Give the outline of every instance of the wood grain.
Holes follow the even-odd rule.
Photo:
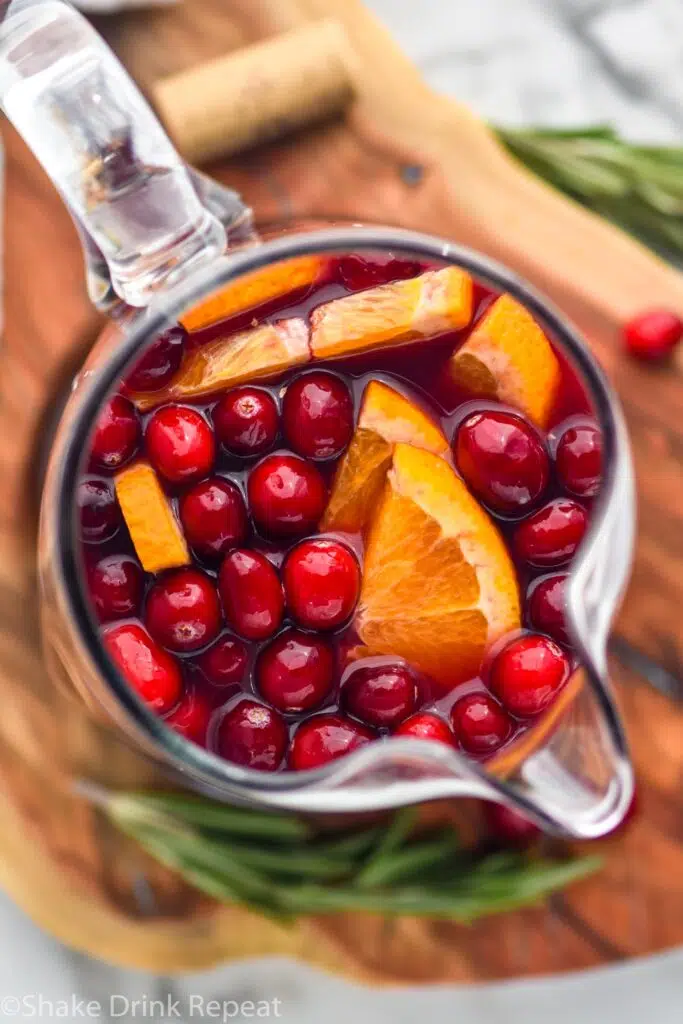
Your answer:
[[[341,215],[414,227],[448,236],[502,259],[546,291],[588,333],[625,402],[640,479],[640,534],[633,582],[621,617],[612,668],[630,731],[640,780],[640,814],[627,833],[605,845],[607,871],[544,908],[464,928],[405,919],[390,929],[374,918],[309,919],[289,932],[242,911],[209,906],[119,837],[73,793],[73,779],[83,776],[124,786],[151,780],[150,768],[49,683],[39,656],[34,562],[39,454],[51,403],[99,326],[84,292],[81,252],[67,215],[46,179],[13,131],[2,125],[7,154],[6,319],[0,392],[0,683],[3,700],[0,721],[0,770],[4,794],[0,807],[0,882],[43,925],[74,946],[115,962],[164,971],[205,966],[231,956],[286,953],[364,981],[436,981],[486,979],[577,968],[668,947],[683,939],[683,707],[654,690],[652,683],[679,700],[683,692],[680,559],[683,554],[683,448],[681,364],[650,371],[625,360],[618,348],[618,325],[628,313],[654,303],[683,310],[683,278],[632,242],[545,187],[509,162],[487,130],[458,104],[435,97],[384,32],[356,0],[231,0],[195,0],[189,3],[99,23],[146,89],[160,76],[321,16],[342,18],[364,65],[360,95],[346,118],[212,169],[242,191],[262,220]]]

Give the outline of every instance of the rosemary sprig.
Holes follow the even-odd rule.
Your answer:
[[[510,152],[531,170],[556,187],[639,238],[663,254],[675,260],[683,260],[683,147],[633,144],[622,139],[607,125],[564,130],[495,128],[497,135]]]
[[[110,820],[155,858],[178,873],[199,890],[222,903],[241,904],[284,923],[301,915],[365,910],[389,916],[420,915],[470,922],[481,916],[539,903],[550,893],[596,871],[601,864],[597,857],[549,859],[521,852],[481,853],[461,849],[455,829],[448,824],[415,835],[416,813],[411,809],[398,811],[388,823],[358,826],[341,834],[316,834],[311,825],[293,816],[226,807],[213,801],[167,793],[107,793],[99,790],[97,799]]]

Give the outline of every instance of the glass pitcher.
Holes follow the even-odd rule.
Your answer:
[[[389,227],[335,226],[280,231],[266,241],[258,237],[240,197],[185,166],[122,66],[86,21],[62,0],[12,0],[3,4],[0,26],[0,92],[5,111],[49,174],[71,212],[82,239],[91,298],[111,318],[75,381],[52,446],[43,494],[39,548],[43,637],[50,672],[141,750],[175,774],[177,781],[221,800],[306,812],[360,812],[443,798],[467,796],[507,803],[552,832],[585,838],[606,834],[620,822],[633,796],[632,767],[607,671],[606,640],[631,561],[634,526],[634,489],[629,449],[619,405],[585,343],[546,300],[511,272],[484,257],[442,239]],[[362,253],[369,249],[460,266],[485,285],[511,294],[529,309],[584,383],[604,437],[604,478],[589,530],[572,568],[565,615],[581,662],[554,705],[508,754],[486,766],[442,744],[404,738],[371,744],[313,771],[267,774],[230,764],[171,731],[134,693],[106,655],[85,596],[76,540],[75,492],[86,443],[101,405],[148,344],[206,297],[244,275],[293,257],[325,253]]]

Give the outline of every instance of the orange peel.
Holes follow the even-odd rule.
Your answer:
[[[116,495],[137,554],[144,569],[152,573],[189,564],[190,554],[181,529],[170,502],[164,491],[154,470],[149,463],[140,461],[121,470],[114,477]]]

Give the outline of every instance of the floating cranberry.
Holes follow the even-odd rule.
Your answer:
[[[164,719],[167,725],[186,738],[200,745],[204,746],[206,742],[207,732],[213,708],[205,695],[195,687],[190,687],[185,692],[176,708]]]
[[[109,401],[99,415],[91,443],[91,457],[93,464],[102,469],[112,470],[117,468],[133,457],[139,446],[141,435],[141,427],[137,413],[133,404],[121,395],[115,395]]]
[[[520,717],[531,717],[540,713],[550,704],[568,677],[570,668],[568,659],[560,647],[550,638],[536,634],[525,634],[512,641],[497,654],[490,668],[490,688],[509,712]]]
[[[250,640],[262,640],[271,636],[280,626],[284,613],[284,596],[281,583],[275,568],[261,552],[237,549],[228,554],[221,565],[218,580],[219,589],[227,621],[240,635]]]
[[[514,546],[519,557],[530,565],[540,567],[556,567],[568,562],[573,556],[582,540],[586,530],[588,521],[586,510],[577,502],[567,499],[555,499],[544,506],[517,527],[514,539]]]
[[[559,479],[564,488],[573,494],[582,497],[593,497],[599,489],[602,471],[602,434],[595,425],[587,424],[569,428],[564,432],[558,444],[556,454],[556,466]]]
[[[76,501],[79,518],[81,538],[87,543],[100,543],[111,538],[116,532],[120,524],[120,513],[113,486],[109,481],[86,477],[81,480],[77,488]]]
[[[143,572],[138,562],[127,554],[115,553],[106,556],[88,567],[87,572],[88,589],[100,621],[105,622],[138,614],[143,592]]]
[[[635,316],[624,326],[624,339],[627,350],[641,360],[654,361],[662,359],[669,355],[683,336],[683,321],[675,313],[665,310],[651,310]]]
[[[536,431],[522,418],[511,413],[487,411],[469,416],[460,426],[455,437],[453,449],[458,470],[473,493],[495,511],[506,513],[520,513],[537,501],[547,486],[549,475],[549,460],[545,446]]]
[[[548,634],[554,639],[562,643],[568,642],[565,620],[565,604],[566,582],[568,578],[566,574],[559,574],[543,578],[533,584],[530,588],[527,600],[528,618],[531,625],[540,632]]]
[[[288,713],[306,711],[319,705],[331,690],[334,681],[335,667],[334,651],[328,641],[290,628],[273,640],[260,654],[256,664],[256,683],[261,696],[280,711]]]
[[[175,405],[167,405],[156,410],[148,422],[145,433],[145,442],[149,459],[156,470],[171,483],[186,483],[206,475],[211,471],[215,457],[215,442],[212,430],[202,415],[193,408]]]
[[[358,255],[350,254],[339,258],[337,262],[337,271],[342,284],[352,291],[356,291],[414,277],[426,269],[426,265],[414,260],[391,258],[366,258]]]
[[[455,735],[463,749],[472,754],[479,755],[488,755],[493,753],[503,745],[512,732],[513,724],[507,713],[492,697],[484,693],[472,693],[458,699],[451,709],[450,719]]]
[[[197,658],[197,666],[209,682],[218,687],[228,687],[241,683],[247,667],[248,655],[246,645],[239,639],[226,634],[220,638]]]
[[[176,660],[159,646],[139,623],[125,623],[106,628],[103,633],[104,645],[115,665],[140,697],[154,710],[160,714],[168,713],[177,703],[181,696],[183,684],[181,670]]]
[[[251,511],[257,526],[266,533],[278,536],[287,536],[304,534],[314,528],[323,513],[326,501],[326,488],[322,477],[315,466],[294,455],[278,454],[268,456],[252,470],[248,482],[248,494]]]
[[[430,712],[420,712],[407,719],[395,730],[394,735],[398,737],[408,737],[440,742],[452,747],[454,743],[454,736],[447,723],[437,714]]]
[[[268,392],[258,388],[245,386],[237,388],[223,396],[213,410],[212,417],[218,441],[229,451],[240,456],[254,456],[263,454],[274,445],[279,429],[277,404]]]
[[[517,811],[504,805],[487,801],[484,805],[484,815],[489,831],[495,839],[507,846],[524,848],[538,839],[541,834],[540,829],[530,820]]]
[[[242,493],[234,483],[218,477],[212,477],[196,484],[181,497],[179,505],[180,516],[186,540],[199,555],[209,558],[221,555],[231,548],[244,542],[248,531],[248,518]]]
[[[145,612],[145,623],[150,633],[158,643],[171,650],[179,652],[191,652],[208,644],[217,636],[222,622],[217,592],[213,582],[208,576],[194,569],[184,568],[169,573],[154,584],[147,597]]]
[[[182,358],[186,335],[185,330],[179,325],[159,336],[136,363],[126,380],[126,388],[131,391],[156,391],[165,386],[178,370]]]
[[[293,381],[287,388],[283,402],[283,422],[285,435],[288,442],[297,453],[308,458],[330,458],[340,454],[349,442],[353,432],[353,401],[347,385],[336,375],[323,371],[313,371],[305,374]]]
[[[414,712],[417,703],[418,691],[415,678],[408,668],[401,664],[379,664],[371,666],[361,666],[353,670],[344,683],[341,693],[341,702],[348,712],[369,725],[393,729]]]
[[[276,771],[284,757],[288,738],[286,725],[277,711],[253,700],[243,699],[226,713],[220,724],[217,737],[217,744],[220,755],[232,762],[244,767],[268,771]]]
[[[355,555],[344,545],[336,541],[317,539],[300,542],[289,554],[284,565],[283,576],[287,604],[293,618],[304,628],[324,630],[334,629],[349,619],[356,605],[360,589],[360,569]]]
[[[316,768],[348,754],[376,738],[376,733],[353,720],[338,714],[320,714],[307,719],[297,729],[292,740],[289,755],[289,767],[294,770],[307,770]]]

